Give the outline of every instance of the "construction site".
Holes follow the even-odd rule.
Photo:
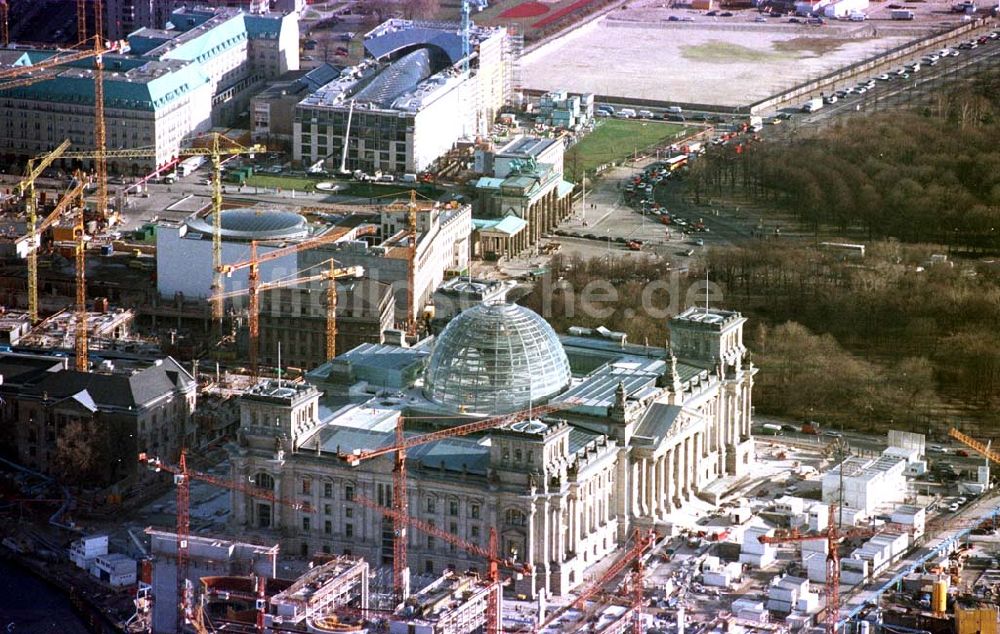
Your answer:
[[[103,84],[106,59],[127,45],[104,40],[102,1],[78,1],[80,46],[0,69],[0,91],[30,87],[74,63],[73,80],[93,84],[93,148],[74,148],[67,138],[32,156],[2,201],[4,263],[0,269],[0,403],[17,453],[3,486],[26,492],[2,504],[5,555],[43,561],[34,570],[67,588],[88,587],[87,602],[118,632],[388,632],[392,634],[822,632],[826,634],[997,634],[1000,587],[1000,501],[992,468],[1000,453],[949,424],[936,436],[894,430],[881,437],[755,417],[753,362],[742,313],[698,303],[664,318],[665,343],[635,343],[613,327],[574,325],[559,334],[543,316],[505,298],[515,285],[473,279],[471,263],[479,235],[494,253],[528,248],[571,213],[573,184],[562,180],[562,142],[513,142],[481,187],[500,215],[474,225],[469,201],[423,199],[414,185],[377,194],[369,177],[350,204],[315,192],[250,194],[236,165],[268,148],[209,131],[164,158],[162,149],[109,147]],[[221,28],[232,42],[281,40],[267,18],[182,12],[188,32],[146,31],[134,42],[170,52]],[[441,85],[468,88],[470,45],[469,2],[462,2],[462,27],[425,27],[450,53]],[[372,32],[370,45],[407,56],[423,26],[392,20]],[[431,69],[423,53],[390,63],[392,82],[364,76],[385,93]],[[107,162],[154,164],[153,171],[112,191]],[[350,126],[356,105],[329,90],[322,106]],[[209,194],[169,179],[191,158]],[[296,152],[321,165],[336,153],[320,150],[324,126],[310,133],[318,148]],[[434,312],[438,292],[469,301],[451,314]],[[502,59],[499,29],[478,39]],[[54,505],[34,527],[24,519],[35,505]],[[379,168],[383,157],[352,156],[352,167]],[[340,149],[342,172],[349,163],[346,137]],[[168,72],[183,72],[180,62],[161,61]],[[506,83],[498,65],[491,86]]]

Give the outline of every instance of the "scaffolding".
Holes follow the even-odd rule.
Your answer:
[[[389,634],[407,634],[414,631],[423,634],[468,634],[485,630],[490,594],[495,593],[502,606],[502,586],[479,578],[476,573],[464,574],[448,572],[422,590],[410,596],[389,619]]]
[[[507,25],[506,54],[504,94],[508,97],[508,106],[519,106],[523,89],[523,80],[521,60],[524,48],[524,34],[523,29],[518,23],[511,23]]]
[[[279,624],[298,624],[305,620],[321,619],[333,614],[338,608],[351,605],[363,611],[367,610],[369,590],[369,567],[366,560],[345,555],[335,557],[330,561],[312,569],[297,579],[290,587],[270,598],[272,613],[266,621],[268,627]]]

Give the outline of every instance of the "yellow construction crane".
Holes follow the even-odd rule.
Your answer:
[[[129,49],[127,41],[116,41],[105,45],[104,41],[100,40],[99,44],[95,44],[92,48],[81,50],[74,50],[61,53],[33,64],[13,67],[0,70],[0,79],[8,79],[21,77],[35,72],[47,70],[73,62],[91,58],[104,53],[125,52]],[[80,42],[77,46],[82,46],[88,42]]]
[[[408,335],[416,335],[417,317],[415,304],[415,285],[418,235],[417,218],[418,213],[432,212],[440,208],[438,203],[430,202],[421,207],[418,203],[416,190],[411,189],[409,202],[405,204],[408,237],[407,279],[406,331]],[[402,203],[394,202],[386,206],[389,211],[397,211],[401,209]]]
[[[106,131],[104,108],[103,63],[103,55],[106,51],[103,35],[103,9],[101,0],[93,0],[95,20],[95,35],[93,39],[94,67],[94,113],[95,175],[97,187],[97,217],[102,221],[106,218],[108,202],[107,188]],[[85,20],[83,28],[85,33]]]
[[[85,203],[83,197],[85,182],[82,172],[76,171],[77,189],[70,199],[76,199],[78,203],[74,226],[76,281],[76,294],[75,367],[78,372],[87,372],[89,368],[88,335],[88,315],[86,303],[86,277],[85,268],[86,264],[85,251],[86,246],[85,219]]]
[[[252,306],[249,306],[251,339],[249,343],[250,349],[250,364],[253,372],[256,376],[256,360],[259,341],[259,306],[257,299],[260,293],[317,281],[326,281],[326,345],[325,352],[327,360],[336,357],[336,340],[337,328],[336,321],[337,295],[336,280],[348,277],[358,277],[363,275],[363,267],[338,268],[334,259],[328,260],[329,270],[313,275],[279,280],[257,285],[253,288],[240,289],[222,293],[221,300],[244,295],[250,295]]]
[[[28,260],[28,300],[29,316],[32,326],[38,322],[37,259],[36,249],[38,245],[36,221],[37,205],[35,186],[35,180],[57,159],[61,156],[70,145],[70,141],[66,140],[54,150],[38,158],[37,162],[33,159],[28,161],[26,175],[17,186],[18,194],[24,197],[26,210],[29,245]]]
[[[214,133],[209,147],[186,147],[179,150],[179,156],[206,156],[211,159],[212,169],[213,254],[213,318],[220,323],[223,313],[222,300],[216,297],[222,293],[221,228],[221,212],[222,204],[221,181],[221,164],[223,156],[249,155],[252,159],[254,154],[266,152],[266,146],[256,144],[246,147],[218,133]],[[156,150],[151,148],[109,150],[103,153],[104,158],[143,158],[156,156]],[[94,158],[97,153],[93,151],[64,153],[62,158]]]
[[[79,180],[68,189],[55,207],[44,220],[35,227],[33,232],[29,232],[27,257],[29,266],[28,267],[29,307],[34,306],[36,316],[38,311],[37,290],[37,252],[39,245],[36,238],[39,236],[60,218],[66,210],[72,206],[74,202],[79,201],[82,209],[82,196],[86,184],[83,180]],[[32,290],[35,294],[33,300],[31,294]],[[31,321],[34,326],[35,321]]]
[[[250,243],[250,259],[246,261],[222,266],[217,270],[229,276],[235,271],[248,268],[248,281],[249,343],[249,358],[251,374],[257,376],[257,360],[259,348],[259,264],[331,243],[342,238],[342,234],[330,233],[306,240],[300,243],[273,250],[259,257],[257,255],[257,240]],[[332,265],[328,275],[333,287],[332,310],[336,309],[335,280],[344,277],[361,277],[364,273],[363,267],[355,266],[339,269]],[[335,312],[331,318],[328,312],[327,331],[327,353],[335,352],[335,346],[331,348],[331,336],[336,337]],[[330,310],[330,291],[328,286],[328,311]],[[217,297],[221,306],[223,293],[219,293]]]

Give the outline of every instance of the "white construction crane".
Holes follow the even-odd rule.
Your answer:
[[[463,54],[462,67],[463,72],[469,71],[469,60],[471,53],[471,28],[472,24],[470,15],[472,6],[475,6],[478,11],[481,11],[488,6],[487,0],[462,0],[461,13],[462,56]]]

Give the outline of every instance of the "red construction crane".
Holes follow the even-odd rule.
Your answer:
[[[842,539],[874,536],[891,526],[886,524],[878,527],[857,527],[841,528],[836,524],[836,505],[829,506],[829,516],[826,530],[802,534],[798,529],[787,530],[779,529],[773,536],[763,535],[758,538],[761,543],[775,544],[820,540],[827,540],[827,566],[825,587],[827,596],[826,619],[826,634],[836,634],[840,608],[840,559],[838,547]],[[908,530],[908,527],[899,527],[903,530]]]
[[[622,553],[600,577],[582,588],[574,601],[555,610],[546,617],[537,627],[531,628],[531,632],[541,631],[571,609],[581,609],[585,606],[586,602],[599,593],[630,565],[636,566],[633,572],[633,589],[635,609],[640,613],[643,593],[641,556],[655,543],[656,535],[652,530],[643,533],[637,528],[634,533],[632,546]],[[641,632],[641,612],[633,622],[634,632]],[[521,630],[522,633],[530,630]]]
[[[177,542],[177,581],[178,597],[180,602],[177,618],[177,631],[181,632],[185,623],[193,623],[195,616],[193,602],[187,591],[187,582],[190,527],[190,480],[195,479],[236,491],[277,504],[283,504],[295,509],[309,511],[309,504],[293,501],[289,501],[275,495],[273,491],[188,469],[186,462],[186,451],[182,449],[178,466],[169,465],[157,457],[151,457],[145,452],[139,453],[138,460],[156,472],[165,471],[173,474],[174,482],[177,486],[177,524],[176,528]]]
[[[501,567],[519,574],[531,574],[531,563],[521,563],[509,558],[500,558],[496,528],[490,528],[489,543],[487,548],[464,540],[454,534],[412,516],[384,506],[368,498],[361,496],[355,496],[354,501],[360,504],[392,518],[395,523],[409,524],[418,530],[487,560],[488,564],[486,579],[490,582],[490,591],[488,597],[485,633],[490,634],[499,634],[501,630],[499,597],[502,581],[500,574]]]
[[[407,450],[416,446],[449,438],[462,436],[497,428],[526,418],[537,417],[574,406],[576,401],[565,401],[557,403],[552,403],[513,413],[481,420],[408,438],[403,437],[403,416],[397,420],[394,445],[371,450],[356,450],[352,452],[341,452],[338,456],[353,466],[357,466],[362,461],[391,453],[395,453],[395,463],[393,471],[393,502],[392,507],[398,514],[393,517],[393,545],[394,549],[393,566],[393,578],[394,592],[399,600],[405,599],[407,594],[405,576],[408,569],[406,523],[402,518],[408,517],[407,482],[405,462]]]

